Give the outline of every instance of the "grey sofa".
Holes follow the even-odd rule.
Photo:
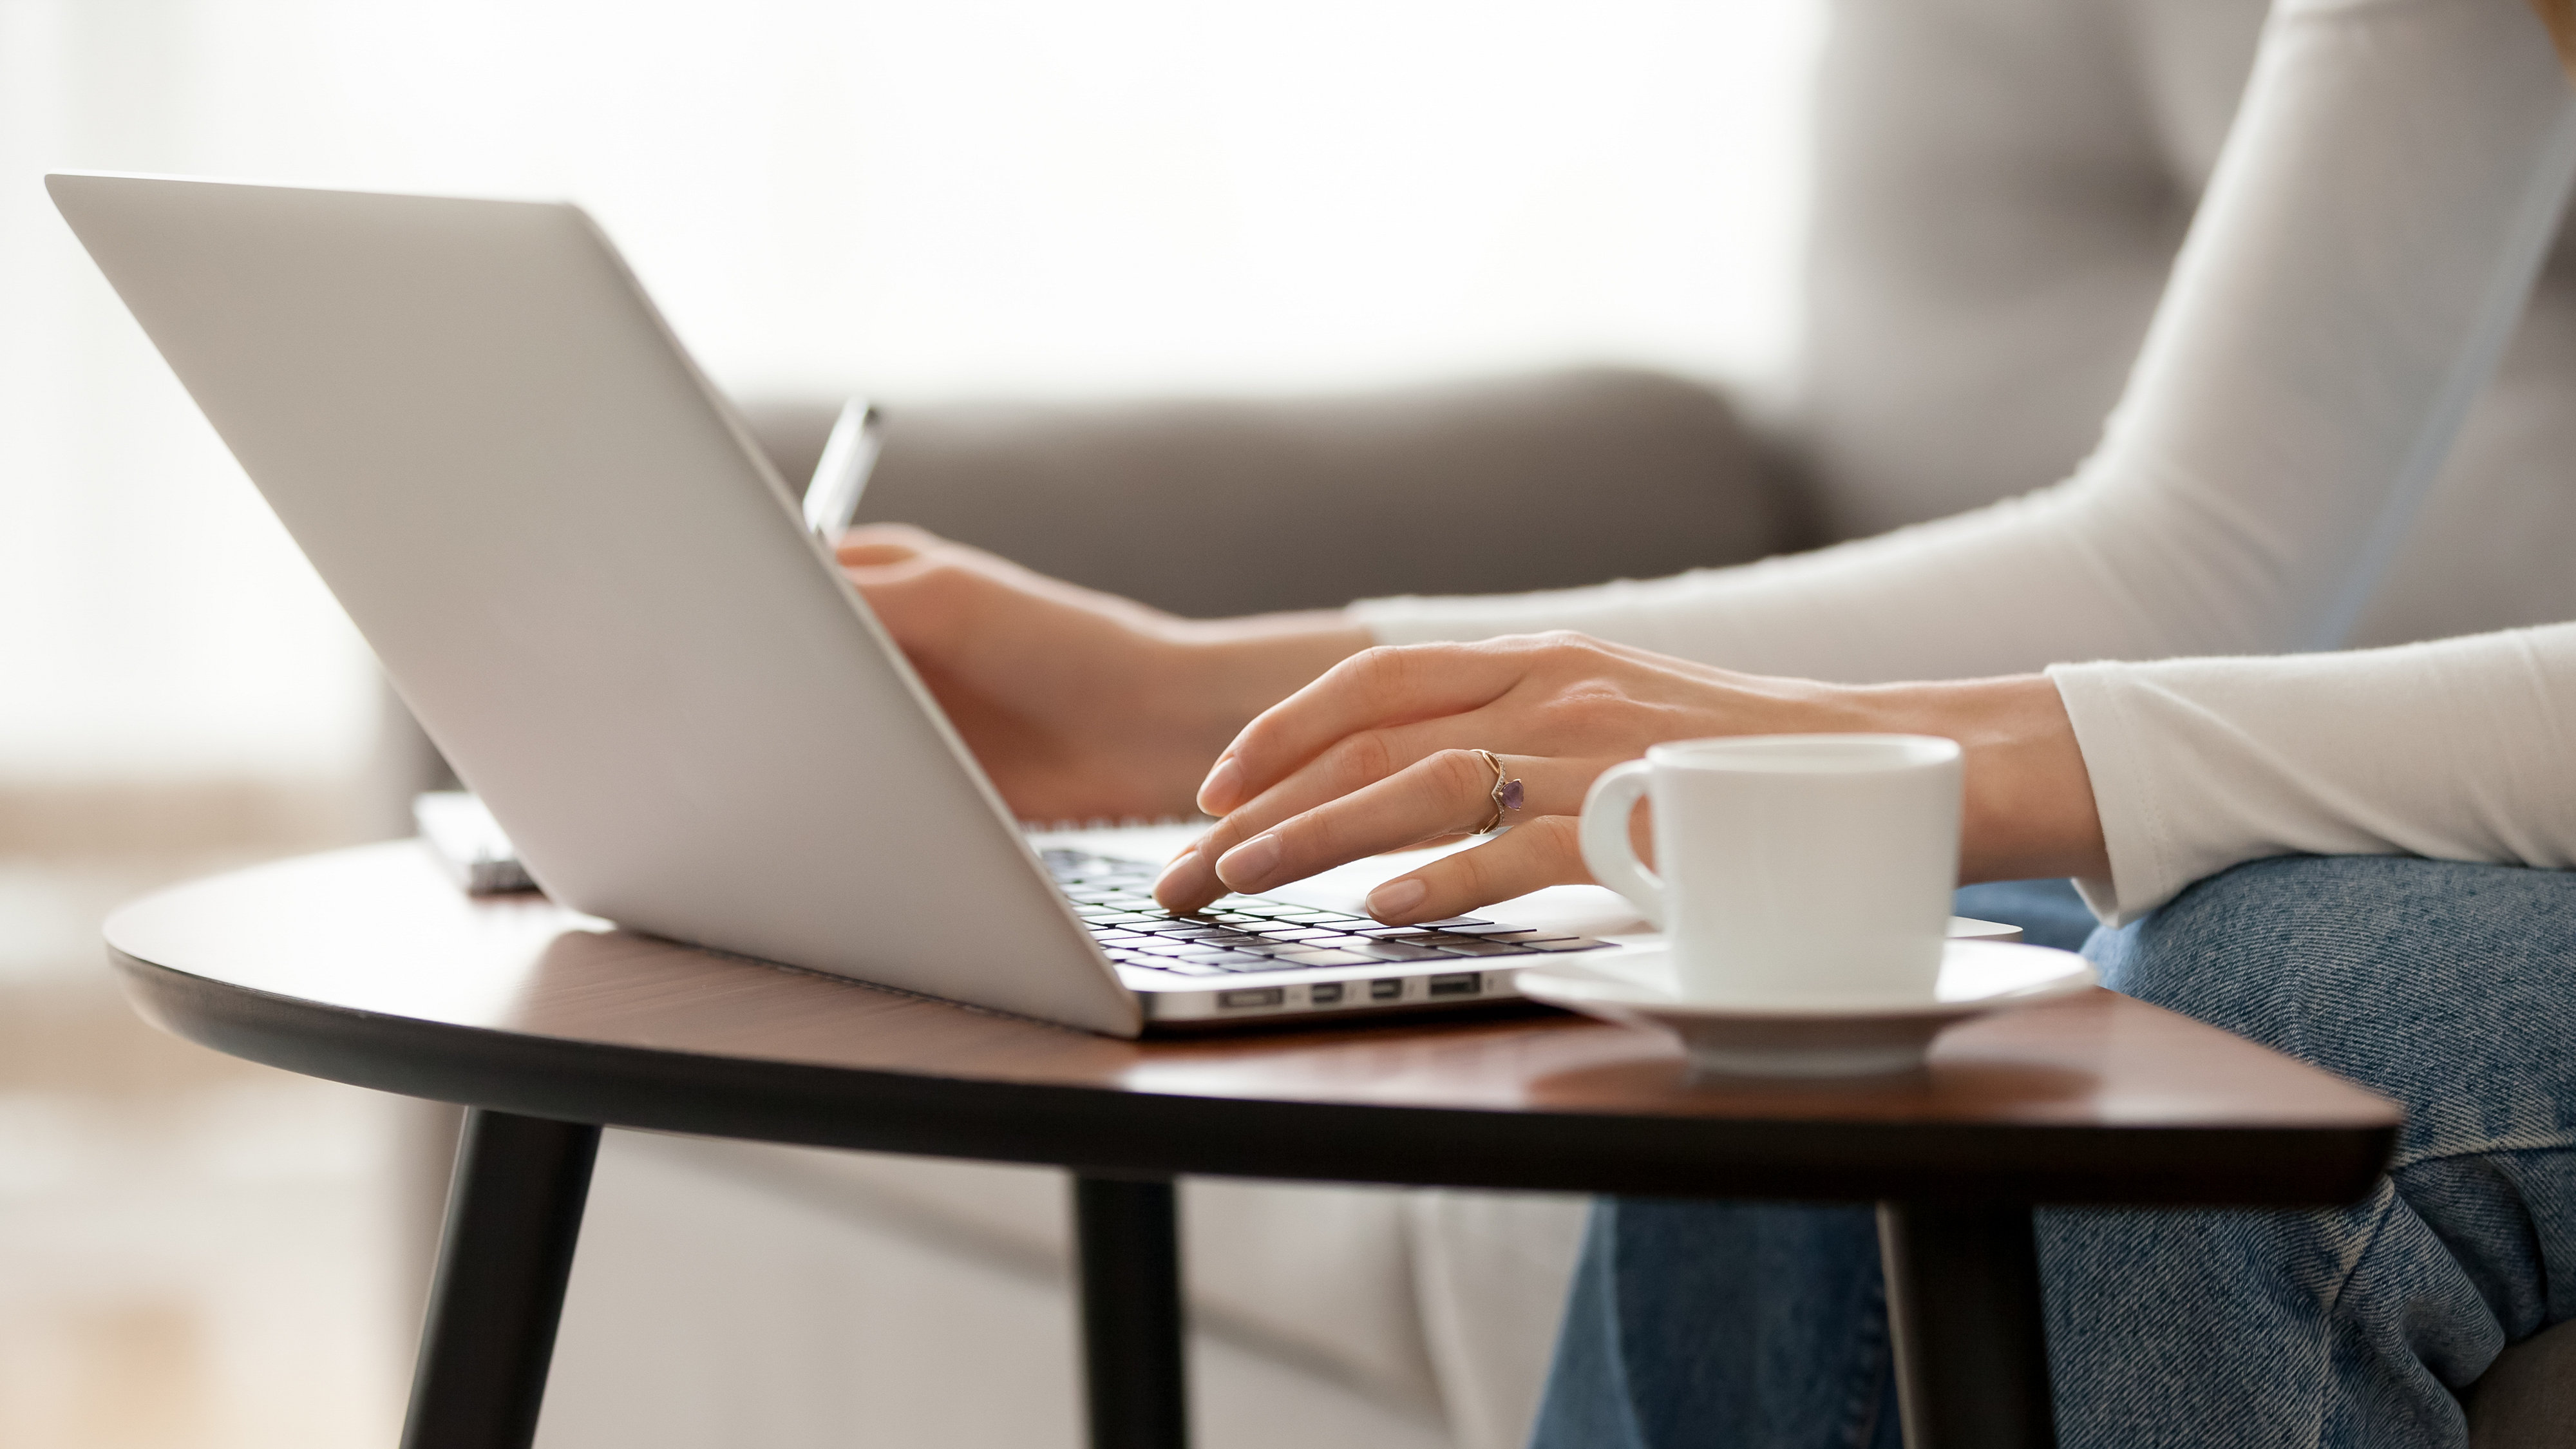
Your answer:
[[[1723,395],[1684,379],[1632,369],[1596,368],[1340,396],[1169,400],[1084,405],[987,402],[892,410],[859,521],[903,521],[988,549],[1041,571],[1197,618],[1328,606],[1383,592],[1460,593],[1563,587],[1750,559],[1808,544],[1815,535],[1791,455],[1742,423]],[[815,401],[768,399],[746,405],[749,421],[788,478],[809,477],[833,416]]]

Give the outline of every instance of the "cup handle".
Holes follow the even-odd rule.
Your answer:
[[[1631,845],[1630,827],[1635,807],[1643,797],[1650,781],[1651,765],[1643,759],[1618,764],[1598,776],[1588,792],[1580,820],[1579,839],[1583,860],[1597,881],[1626,897],[1658,929],[1666,927],[1665,894],[1661,881],[1641,864]]]

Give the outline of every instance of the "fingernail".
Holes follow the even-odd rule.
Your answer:
[[[1279,843],[1274,833],[1265,832],[1239,845],[1218,860],[1216,870],[1219,879],[1238,892],[1259,890],[1271,884],[1270,875],[1277,867],[1281,852]]]
[[[1404,914],[1420,904],[1428,892],[1426,884],[1418,878],[1405,877],[1386,882],[1371,892],[1364,903],[1371,917],[1393,924],[1392,918]]]
[[[1201,810],[1212,816],[1221,816],[1240,803],[1235,797],[1239,789],[1239,772],[1231,756],[1219,760],[1206,777],[1196,797],[1196,802]]]
[[[1152,893],[1159,899],[1166,885],[1172,883],[1176,876],[1197,860],[1198,847],[1194,844],[1176,855],[1168,862],[1156,880]]]

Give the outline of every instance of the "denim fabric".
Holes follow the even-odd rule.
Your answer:
[[[2087,946],[2114,988],[2224,1026],[2400,1098],[2410,1114],[2391,1173],[2361,1205],[2323,1212],[2045,1210],[2038,1221],[2061,1442],[2073,1449],[2463,1446],[2457,1397],[2504,1346],[2576,1314],[2576,874],[2366,856],[2258,861],[2199,884],[2156,915]],[[1607,1201],[1597,1207],[1534,1439],[1540,1449],[1664,1449],[1673,1445],[1892,1447],[1897,1441],[1874,1237],[1866,1209]]]

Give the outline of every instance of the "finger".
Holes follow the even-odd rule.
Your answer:
[[[1227,891],[1258,892],[1361,858],[1482,829],[1494,818],[1496,782],[1493,771],[1475,751],[1416,747],[1420,757],[1390,772],[1382,763],[1355,763],[1352,752],[1340,747],[1209,831],[1188,856],[1169,867],[1156,885],[1156,898],[1170,910],[1197,910]],[[1534,757],[1501,756],[1506,779],[1524,778],[1524,799],[1579,801],[1598,762],[1557,761]]]
[[[938,536],[912,525],[879,523],[854,526],[844,531],[835,545],[835,551],[841,562],[894,562],[901,558],[932,552],[946,542]],[[855,550],[879,556],[855,561],[849,555]]]
[[[1373,917],[1390,925],[1444,919],[1553,885],[1591,882],[1581,859],[1577,816],[1551,815],[1529,821],[1483,845],[1451,854],[1382,884],[1370,893],[1365,906]]]
[[[1350,657],[1253,720],[1221,754],[1198,795],[1201,808],[1219,816],[1240,807],[1341,740],[1357,733],[1475,710],[1506,694],[1525,672],[1521,652],[1490,644],[1378,647]]]
[[[876,564],[843,564],[843,572],[864,597],[872,614],[907,652],[945,653],[960,636],[970,636],[975,626],[974,583],[964,572],[935,554]]]
[[[1388,778],[1288,818],[1224,852],[1213,862],[1216,875],[1234,890],[1252,894],[1358,859],[1414,845],[1432,838],[1481,830],[1496,814],[1491,795],[1493,772],[1475,752],[1443,749]],[[1540,772],[1550,767],[1548,760],[1514,760],[1505,767]]]
[[[1221,878],[1217,863],[1235,848],[1290,819],[1389,778],[1440,751],[1471,740],[1486,745],[1507,740],[1512,726],[1489,709],[1392,729],[1366,731],[1343,740],[1218,823],[1194,847],[1195,859],[1175,862],[1157,883],[1156,895],[1168,908],[1194,910],[1224,893],[1235,878],[1232,868]],[[1578,812],[1591,779],[1611,761],[1504,755],[1504,780],[1496,781],[1489,765],[1473,776],[1475,809],[1448,828],[1463,834],[1483,825],[1505,783],[1520,781],[1522,798],[1510,819]],[[1420,843],[1418,836],[1342,855],[1330,850],[1290,853],[1293,869],[1283,873],[1260,872],[1274,884],[1380,851]]]
[[[906,563],[921,558],[923,551],[908,544],[890,541],[861,540],[845,535],[835,548],[836,560],[846,569],[876,567]]]
[[[1225,817],[1168,866],[1155,885],[1157,900],[1171,910],[1195,910],[1229,889],[1215,873],[1215,862],[1238,844],[1289,818],[1387,778],[1440,747],[1429,725],[1390,731],[1370,731],[1344,739],[1289,779],[1275,785]]]

